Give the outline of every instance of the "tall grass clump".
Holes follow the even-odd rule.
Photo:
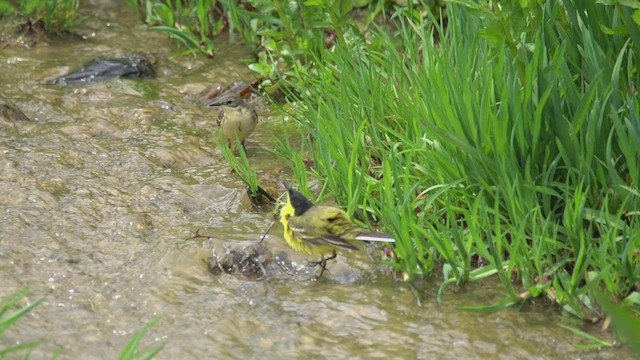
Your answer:
[[[345,30],[352,26],[352,21],[348,21],[348,13],[353,9],[352,0],[282,1],[210,0],[187,0],[183,1],[153,0],[125,0],[137,15],[152,29],[164,31],[177,43],[187,49],[179,55],[202,53],[212,57],[215,51],[215,38],[224,32],[239,33],[256,56],[250,67],[256,72],[257,76],[274,80],[287,74],[293,74],[289,70],[306,62],[308,54],[320,55],[327,47],[331,47],[333,42],[344,43]],[[332,36],[326,36],[324,32],[330,32]]]
[[[299,76],[301,72],[311,71],[317,61],[323,61],[323,55],[337,44],[345,46],[355,33],[367,32],[375,22],[380,20],[392,6],[398,7],[395,2],[378,0],[327,0],[293,1],[271,0],[260,1],[248,0],[185,0],[181,1],[159,0],[125,0],[132,10],[152,29],[164,31],[180,46],[186,48],[180,55],[201,53],[213,57],[215,53],[214,43],[222,33],[239,34],[253,53],[252,59],[244,59],[248,66],[261,81],[266,92],[272,94],[283,86],[282,79],[299,82],[301,86],[306,86]],[[443,0],[426,0],[421,2],[398,0],[397,4],[404,3],[403,9],[416,8],[446,18]],[[239,41],[238,36],[232,36],[230,41]]]
[[[213,38],[226,28],[226,18],[220,2],[216,0],[195,0],[175,1],[153,0],[124,0],[144,23],[148,24],[151,29],[163,31],[179,45],[187,48],[180,55],[201,53],[211,57],[214,55],[215,45]]]
[[[508,28],[509,37],[492,34],[496,19],[487,8],[480,17],[476,10],[449,4],[447,10],[449,21],[445,30],[437,21],[416,16],[396,16],[397,33],[390,35],[382,31],[365,36],[355,36],[324,56],[313,71],[300,75],[308,86],[298,90],[300,106],[291,111],[305,137],[303,147],[313,161],[307,172],[354,212],[361,211],[364,223],[374,219],[397,237],[394,266],[412,276],[442,271],[444,279],[439,296],[447,285],[497,276],[508,296],[493,308],[501,308],[543,295],[583,320],[596,320],[601,314],[592,291],[603,290],[628,305],[638,300],[640,235],[640,130],[637,59],[639,54],[631,23],[627,32],[621,30],[625,13],[619,7],[570,1],[545,3],[520,15],[532,27]],[[287,158],[299,151],[282,142],[278,152]],[[618,29],[619,34],[602,33],[605,28]]]
[[[20,17],[25,19],[29,24],[41,24],[44,29],[51,32],[61,33],[70,29],[77,25],[76,18],[77,11],[79,4],[79,0],[30,0],[20,1],[16,3],[4,0],[0,0],[0,18],[9,17]]]

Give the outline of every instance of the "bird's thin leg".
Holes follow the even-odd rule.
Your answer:
[[[322,276],[326,269],[326,271],[328,271],[326,267],[327,261],[333,259],[334,259],[338,256],[334,250],[331,256],[324,258],[324,256],[321,260],[317,261],[312,261],[308,263],[308,266],[316,266],[320,265],[322,269],[320,274],[318,278],[322,277]]]
[[[322,269],[320,275],[319,274],[318,278],[321,278],[326,269],[326,266],[328,258],[324,258],[321,262],[320,265]]]

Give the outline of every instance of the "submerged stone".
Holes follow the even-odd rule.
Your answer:
[[[0,120],[6,121],[11,123],[20,122],[30,121],[30,119],[14,104],[10,101],[4,99],[0,97]]]
[[[201,97],[201,100],[206,106],[215,107],[223,105],[232,98],[237,97],[244,97],[245,94],[249,92],[250,84],[242,81],[237,81],[228,86],[224,89],[221,84],[216,84],[211,87],[206,94]]]

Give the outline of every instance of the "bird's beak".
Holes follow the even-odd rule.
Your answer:
[[[292,188],[284,182],[282,182],[282,184],[285,188],[287,192],[291,192],[289,191],[292,190]]]

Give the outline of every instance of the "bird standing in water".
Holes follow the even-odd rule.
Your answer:
[[[244,141],[254,130],[258,121],[258,116],[256,111],[251,105],[246,103],[240,95],[232,94],[227,95],[223,94],[209,103],[208,106],[215,107],[219,107],[220,111],[217,118],[217,122],[218,126],[222,127],[222,131],[229,147],[232,151],[236,151],[236,137],[241,143],[244,149]]]
[[[324,206],[317,206],[307,199],[300,193],[285,184],[288,195],[287,202],[280,211],[280,220],[284,228],[284,237],[288,245],[293,249],[306,255],[322,257],[319,261],[310,262],[309,265],[314,266],[320,265],[322,269],[320,274],[320,278],[325,271],[327,261],[336,258],[336,248],[359,250],[356,246],[348,242],[356,240],[367,241],[395,242],[392,236],[386,233],[370,232],[353,223],[349,218],[346,212],[339,208]]]

